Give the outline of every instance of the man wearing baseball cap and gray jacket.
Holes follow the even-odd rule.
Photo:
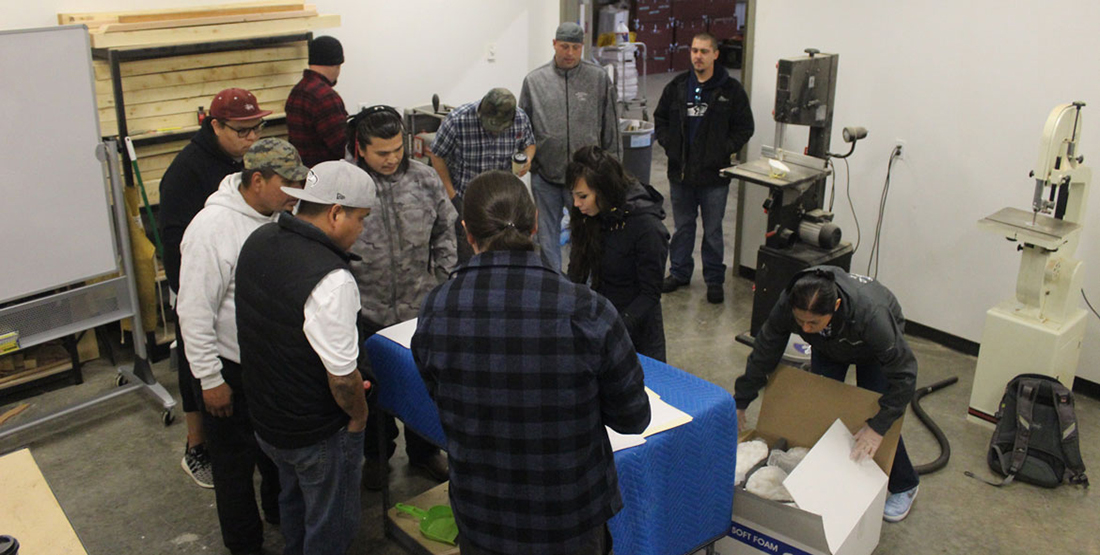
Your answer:
[[[555,52],[553,60],[529,73],[524,80],[518,106],[530,117],[537,147],[532,167],[532,189],[539,213],[538,226],[538,241],[545,260],[557,271],[561,271],[561,252],[559,241],[563,209],[572,205],[571,191],[565,184],[565,170],[573,152],[584,146],[597,145],[621,159],[622,153],[617,111],[617,92],[606,71],[594,64],[582,60],[584,31],[577,23],[567,22],[560,25],[552,42]]]
[[[309,173],[304,190],[284,187],[283,191],[300,200],[296,216],[284,211],[276,222],[258,228],[243,245],[237,267],[237,321],[245,388],[250,396],[251,416],[259,445],[278,465],[283,491],[280,501],[285,552],[315,555],[344,555],[359,527],[364,430],[368,413],[363,378],[357,366],[359,341],[355,322],[360,309],[359,292],[349,264],[356,256],[347,252],[363,229],[363,222],[377,202],[374,182],[367,173],[342,160],[318,163]]]
[[[176,307],[179,317],[179,327],[191,372],[202,388],[203,425],[212,466],[217,510],[224,543],[234,553],[260,552],[264,529],[256,507],[253,474],[258,466],[262,478],[261,501],[266,520],[273,524],[279,522],[278,494],[280,490],[277,467],[257,447],[249,415],[247,398],[242,382],[236,318],[234,273],[241,247],[254,230],[271,221],[274,215],[292,207],[296,199],[283,192],[283,186],[301,188],[308,172],[294,147],[282,139],[266,138],[255,142],[243,156],[244,171],[227,175],[186,229],[181,246],[180,288]]]

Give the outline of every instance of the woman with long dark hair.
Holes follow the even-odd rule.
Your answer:
[[[575,151],[565,177],[574,197],[570,216],[572,240],[568,271],[569,279],[579,283],[588,282],[592,289],[609,299],[619,312],[639,353],[663,362],[666,358],[665,340],[661,307],[661,283],[668,253],[669,234],[664,224],[663,197],[654,189],[630,176],[616,158],[594,145]]]
[[[641,433],[651,420],[642,370],[625,328],[608,300],[548,267],[534,247],[537,217],[534,201],[521,181],[509,172],[491,170],[471,180],[463,199],[465,238],[476,254],[426,297],[410,348],[428,391],[438,406],[450,463],[450,498],[460,533],[458,540],[463,555],[568,553],[582,555],[606,555],[612,548],[606,523],[622,504],[605,425],[622,433]]]

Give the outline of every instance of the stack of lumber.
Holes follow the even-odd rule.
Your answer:
[[[58,13],[58,24],[83,24],[88,26],[93,48],[110,48],[192,43],[305,33],[323,28],[337,27],[340,23],[340,15],[318,15],[315,6],[299,2],[249,2],[185,8],[118,12],[72,13]]]
[[[160,57],[122,62],[120,66],[122,96],[127,133],[137,144],[138,164],[151,204],[159,203],[159,181],[179,151],[188,144],[191,134],[199,129],[198,115],[200,108],[207,109],[216,92],[233,87],[245,88],[256,95],[262,109],[273,111],[269,119],[283,117],[286,98],[308,64],[308,46],[305,40],[255,48]],[[88,25],[94,48],[107,46],[108,50],[169,46],[199,42],[207,43],[254,38],[303,34],[317,28],[339,26],[339,16],[318,16],[313,6],[300,3],[265,2],[182,9],[57,15],[61,24],[81,23]],[[97,58],[93,63],[101,134],[106,137],[119,135],[119,125],[110,63]],[[162,135],[179,135],[179,140],[143,145],[141,139]],[[286,137],[286,125],[268,125],[263,136]],[[97,41],[97,37],[113,37]]]

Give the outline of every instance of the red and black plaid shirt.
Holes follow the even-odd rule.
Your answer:
[[[305,165],[311,167],[323,161],[343,159],[346,142],[346,123],[347,113],[342,99],[325,77],[316,72],[306,69],[303,73],[303,77],[291,92],[286,101],[285,109],[290,143],[297,148]]]

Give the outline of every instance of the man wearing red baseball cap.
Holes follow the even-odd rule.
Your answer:
[[[168,168],[160,182],[160,207],[158,222],[164,249],[164,264],[170,289],[174,293],[179,291],[180,247],[185,229],[226,176],[243,170],[242,157],[259,137],[264,117],[272,112],[261,109],[254,95],[245,89],[231,88],[219,92],[210,103],[209,115],[187,146],[182,149]],[[177,337],[177,347],[180,394],[187,424],[187,442],[181,466],[200,487],[214,488],[203,430],[202,391],[186,360],[182,339]],[[226,537],[227,546],[235,552],[253,548],[251,539],[239,543]]]

